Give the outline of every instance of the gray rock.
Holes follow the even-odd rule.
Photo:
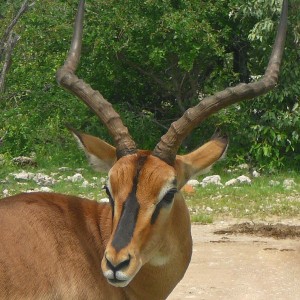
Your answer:
[[[36,159],[32,157],[20,156],[18,157],[16,157],[12,159],[12,162],[17,165],[20,166],[37,166],[37,164]]]
[[[237,178],[237,179],[239,183],[247,184],[251,184],[251,179],[248,177],[244,175],[242,175]]]
[[[270,180],[269,183],[270,186],[276,186],[280,185],[280,182],[275,180]]]
[[[219,175],[211,175],[213,176],[208,176],[203,179],[200,184],[202,187],[206,187],[208,185],[215,185],[222,186],[221,179]]]
[[[238,183],[238,180],[234,178],[235,179],[231,179],[225,183],[225,186],[229,186],[234,185]]]
[[[200,183],[199,181],[195,179],[190,179],[192,180],[188,180],[187,184],[191,185],[191,186],[195,187],[201,184]]]
[[[68,176],[66,179],[67,181],[76,182],[84,181],[84,177],[81,175],[83,174],[77,173],[72,176]]]
[[[295,179],[285,179],[283,182],[283,187],[286,189],[290,189],[295,186],[296,186],[296,184],[294,180]]]
[[[230,180],[225,183],[225,186],[230,186],[238,184],[251,184],[251,179],[248,177],[244,175],[240,176],[236,178]]]
[[[15,173],[11,174],[14,178],[16,180],[32,180],[35,175],[34,173],[23,171],[19,172],[21,173]]]

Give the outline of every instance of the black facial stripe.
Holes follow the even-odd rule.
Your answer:
[[[140,206],[137,200],[136,194],[139,174],[141,169],[145,162],[147,157],[140,157],[138,161],[136,173],[135,177],[134,177],[132,190],[124,203],[120,219],[112,242],[112,246],[114,247],[117,252],[119,251],[128,245],[132,239],[136,224]]]
[[[136,224],[139,208],[140,207],[136,197],[136,187],[130,194],[126,201],[123,205],[123,210],[112,242],[112,246],[116,249],[117,252],[129,244],[133,236],[134,231]]]
[[[154,213],[152,214],[151,221],[152,226],[155,222],[158,216],[161,209],[165,204],[161,201],[162,202],[159,202],[156,206]]]

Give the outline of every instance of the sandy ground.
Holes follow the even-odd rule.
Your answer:
[[[183,279],[168,298],[168,300],[199,299],[219,299],[242,300],[246,299],[257,300],[265,300],[269,299],[276,300],[280,299],[285,300],[296,300],[300,299],[300,239],[278,239],[254,236],[241,234],[235,235],[224,234],[220,235],[214,234],[216,230],[228,228],[228,223],[221,222],[213,225],[196,225],[192,226],[192,232],[194,244],[193,254],[191,263]]]

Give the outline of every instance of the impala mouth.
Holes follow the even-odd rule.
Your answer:
[[[108,279],[107,277],[107,281],[112,285],[116,287],[124,287],[128,285],[130,281],[131,280],[121,280],[116,278],[112,279]]]

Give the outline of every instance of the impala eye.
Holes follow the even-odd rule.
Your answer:
[[[114,201],[109,190],[107,186],[105,185],[103,188],[105,191],[109,199],[110,204],[113,208],[114,206]]]
[[[167,192],[161,201],[166,204],[171,204],[173,200],[176,193],[177,193],[177,189],[175,188],[173,188]]]
[[[160,210],[164,207],[166,207],[172,203],[175,195],[178,191],[176,188],[172,188],[172,189],[168,191],[162,199],[156,206],[155,210],[151,218],[151,224],[154,224],[159,214]]]

